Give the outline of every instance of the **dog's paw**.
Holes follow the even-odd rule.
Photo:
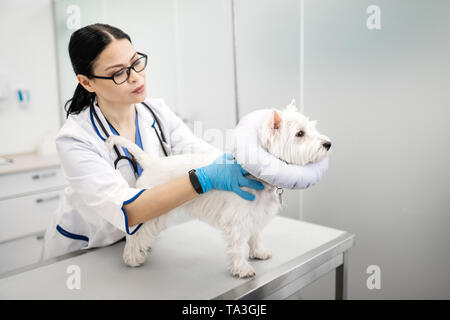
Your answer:
[[[136,259],[133,257],[125,257],[125,255],[123,259],[125,263],[125,264],[130,267],[138,267],[143,263],[137,259]]]
[[[256,274],[254,269],[251,265],[247,263],[248,264],[243,265],[239,267],[232,267],[230,271],[232,275],[241,278],[246,278],[255,276],[255,274]]]
[[[140,266],[146,261],[148,252],[150,251],[150,247],[148,251],[130,252],[124,251],[123,258],[124,261],[128,266],[133,267],[138,267]]]
[[[250,250],[249,257],[252,259],[266,260],[272,257],[270,250],[269,250],[265,248],[261,249],[255,250]]]
[[[115,143],[114,142],[114,138],[115,137],[111,136],[109,137],[105,140],[105,144],[108,150],[111,151],[114,147]]]

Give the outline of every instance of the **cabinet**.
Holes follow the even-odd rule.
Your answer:
[[[61,190],[50,191],[44,192],[40,190],[37,193],[25,196],[21,196],[14,198],[0,201],[0,212],[1,216],[0,221],[0,243],[6,241],[37,233],[42,233],[46,228],[52,214],[55,210],[59,202]]]
[[[33,263],[38,262],[42,248],[44,233],[60,201],[66,182],[58,164],[53,166],[23,171],[8,172],[4,170],[0,176],[0,274]]]

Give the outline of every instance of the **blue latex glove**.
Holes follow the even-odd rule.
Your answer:
[[[243,191],[240,187],[244,186],[259,190],[264,189],[263,185],[261,182],[244,177],[248,172],[241,167],[234,158],[232,154],[228,153],[220,156],[210,165],[196,169],[197,176],[204,192],[206,192],[212,189],[216,189],[234,192],[246,200],[254,200],[255,196],[248,192]]]

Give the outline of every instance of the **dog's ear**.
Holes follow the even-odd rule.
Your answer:
[[[288,110],[296,112],[298,111],[296,105],[295,99],[293,98],[290,104],[286,106],[286,110]]]
[[[282,120],[281,115],[276,109],[272,109],[272,113],[270,118],[269,121],[269,128],[275,130],[280,128]]]
[[[295,99],[293,98],[290,104],[291,105],[295,107],[296,105]]]

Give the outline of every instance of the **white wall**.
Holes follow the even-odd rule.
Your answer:
[[[232,52],[233,48],[231,22],[231,1],[215,0],[175,0],[175,7],[176,37],[177,75],[178,85],[177,96],[180,114],[193,121],[201,121],[203,130],[215,130],[210,132],[213,136],[215,131],[222,131],[224,139],[226,129],[232,129],[236,125],[233,62]],[[219,139],[203,136],[205,140],[221,148],[225,148],[225,141],[212,141]]]
[[[318,129],[324,131],[333,141],[329,171],[321,183],[305,192],[305,220],[349,231],[356,234],[356,246],[350,251],[349,278],[349,299],[450,299],[450,240],[449,192],[450,172],[448,167],[450,127],[450,89],[450,44],[448,40],[450,3],[446,1],[359,1],[307,0],[305,4],[305,112],[319,120]],[[304,292],[303,297],[333,298],[333,273],[326,280],[312,286]],[[382,30],[370,32],[366,27],[366,8],[372,4],[379,4],[381,11]],[[370,265],[378,265],[381,269],[381,290],[368,290],[366,269]]]
[[[282,109],[291,102],[292,98],[296,98],[297,104],[301,102],[300,95],[300,1],[294,0],[273,1],[269,0],[249,0],[241,1],[237,0],[235,4],[236,36],[236,57],[239,116],[241,117],[252,111],[263,108],[270,108],[274,107]],[[300,195],[302,191],[285,189],[282,196],[283,202],[286,206],[280,214],[298,219],[300,215],[301,200]]]
[[[50,0],[38,0],[32,1],[22,0],[0,1],[0,83],[6,81],[10,89],[10,95],[8,99],[0,101],[0,154],[7,154],[33,151],[47,132],[51,135],[55,135],[59,127],[57,80],[53,22]],[[29,89],[31,94],[31,102],[28,108],[24,109],[19,106],[16,89],[20,87]]]

